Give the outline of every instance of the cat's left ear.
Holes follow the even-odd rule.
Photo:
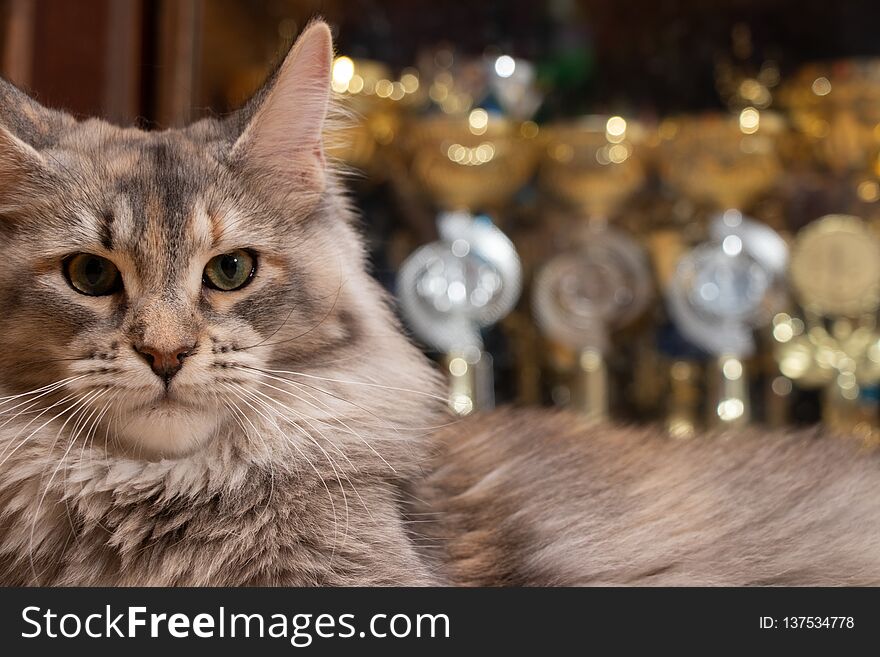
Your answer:
[[[273,184],[283,185],[284,190],[306,202],[317,200],[326,185],[326,163],[323,147],[322,134],[330,99],[330,77],[332,62],[332,36],[325,22],[314,22],[303,32],[290,51],[273,79],[256,100],[256,106],[249,121],[232,149],[232,160],[243,165],[246,170],[252,170],[271,177]]]

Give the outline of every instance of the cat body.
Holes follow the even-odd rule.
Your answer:
[[[544,411],[504,411],[454,423],[447,413],[440,377],[402,332],[379,285],[369,275],[353,214],[323,150],[332,50],[327,25],[312,24],[262,90],[238,113],[176,130],[145,132],[49,110],[0,80],[0,562],[0,585],[322,585],[748,583],[877,583],[877,460],[840,439],[746,433],[719,438],[674,443],[656,431],[590,426],[575,416]]]
[[[686,585],[880,585],[880,499],[875,493],[880,464],[880,454],[855,439],[812,429],[769,431],[758,428],[736,429],[687,440],[669,438],[659,427],[628,427],[590,424],[567,413],[506,409],[437,434],[432,468],[416,487],[417,511],[432,514],[424,529],[435,569],[445,580],[459,585],[566,586],[603,585],[677,586]]]

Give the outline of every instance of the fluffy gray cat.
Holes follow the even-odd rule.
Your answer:
[[[332,51],[329,29],[320,21],[309,26],[265,87],[246,107],[224,120],[203,120],[183,130],[145,132],[47,110],[5,81],[0,85],[0,585],[95,585],[756,584],[837,584],[879,582],[877,459],[844,439],[814,436],[741,434],[674,443],[656,431],[588,426],[573,416],[545,411],[504,411],[450,425],[438,376],[401,331],[380,288],[368,274],[352,211],[323,153]]]

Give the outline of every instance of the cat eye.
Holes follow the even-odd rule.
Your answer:
[[[68,282],[73,289],[82,294],[92,296],[102,296],[112,294],[122,288],[122,282],[120,272],[110,260],[93,254],[81,253],[68,257],[63,264],[64,273]]]
[[[205,268],[203,278],[204,284],[211,288],[222,291],[232,291],[244,287],[253,277],[256,271],[256,255],[246,250],[238,250],[216,256],[209,261]]]

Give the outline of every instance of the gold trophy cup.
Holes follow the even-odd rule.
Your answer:
[[[339,125],[331,126],[327,139],[328,154],[351,166],[366,172],[372,180],[383,179],[387,172],[378,156],[379,150],[390,145],[400,134],[404,111],[418,106],[424,102],[425,94],[421,86],[418,71],[406,68],[396,80],[388,68],[380,62],[339,56],[334,60],[331,76],[331,87],[341,100],[344,109],[349,115]]]

